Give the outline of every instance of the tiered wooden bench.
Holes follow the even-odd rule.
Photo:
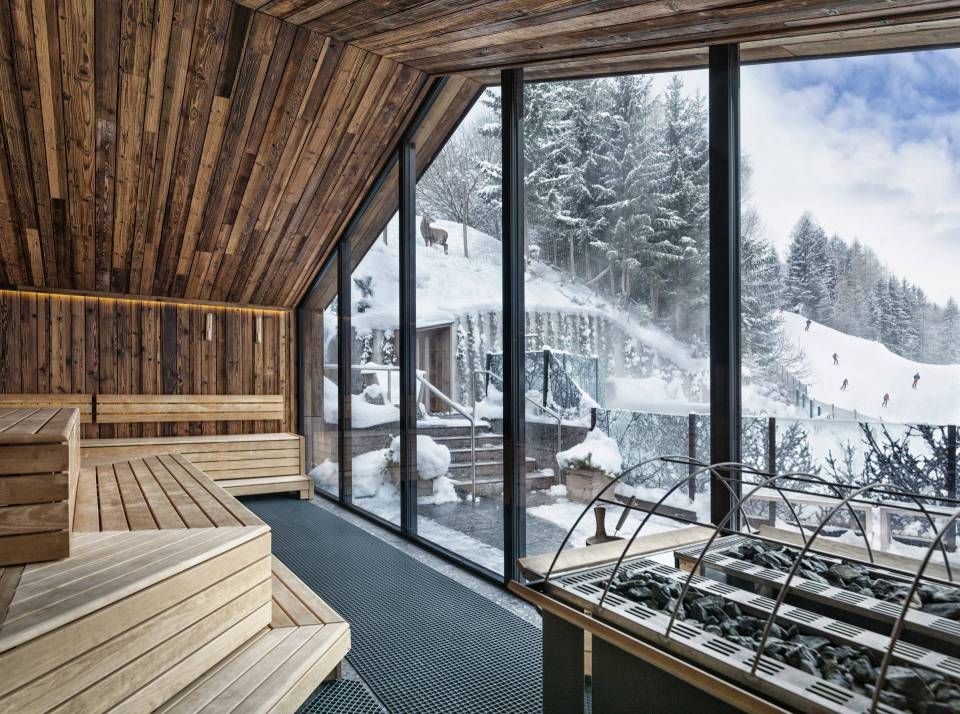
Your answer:
[[[0,565],[11,565],[37,562],[67,557],[70,553],[70,535],[71,511],[80,464],[79,414],[76,409],[46,408],[0,408]]]
[[[304,472],[303,437],[289,433],[267,434],[138,438],[88,439],[82,441],[83,464],[100,464],[128,458],[164,453],[178,453],[185,457],[228,492],[235,496],[268,493],[297,492],[302,499],[310,499],[312,491],[312,481]]]
[[[350,647],[349,625],[275,557],[272,561],[273,617],[270,626],[248,642],[231,657],[192,684],[159,710],[163,714],[234,711],[252,712],[294,711],[325,677],[339,676],[340,664]]]
[[[170,711],[233,710],[247,712],[293,712],[314,687],[335,670],[350,644],[349,626],[270,554],[270,529],[180,454],[167,454],[92,466],[80,470],[74,516],[73,554],[68,560],[3,569],[0,578],[0,711],[108,711],[150,711],[164,707]]]

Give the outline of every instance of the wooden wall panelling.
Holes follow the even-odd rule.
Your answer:
[[[62,0],[58,14],[65,130],[65,147],[68,187],[68,221],[72,261],[71,270],[73,285],[93,287],[95,283],[95,220],[96,207],[95,188],[96,168],[95,135],[94,36],[94,3],[87,0]]]
[[[959,2],[936,0],[911,0],[894,4],[885,0],[813,1],[771,0],[745,3],[734,0],[686,0],[682,2],[619,0],[586,0],[558,3],[553,0],[462,0],[458,3],[433,0],[403,0],[387,3],[364,0],[331,3],[323,0],[242,0],[248,5],[428,72],[445,73],[480,71],[491,73],[506,66],[541,65],[546,73],[554,62],[594,59],[602,65],[607,57],[644,48],[666,51],[723,42],[755,42],[773,39],[762,58],[781,57],[780,39],[817,33],[832,33],[843,45],[833,51],[848,52],[860,50],[862,40],[850,32],[884,30],[892,26],[955,20]],[[883,48],[911,46],[911,40],[890,35],[879,42]],[[950,42],[956,42],[960,24],[954,24]],[[591,74],[587,64],[578,71]]]
[[[21,377],[21,360],[22,350],[20,344],[20,301],[18,295],[14,295],[8,300],[0,302],[0,349],[0,374],[4,375],[2,388],[5,393],[21,393],[22,388]]]
[[[296,400],[293,392],[295,381],[290,374],[294,358],[291,312],[205,306],[0,290],[0,393],[175,394],[284,394],[287,410],[285,423],[261,420],[256,421],[155,424],[85,424],[83,432],[86,437],[167,436],[198,434],[257,433],[295,429]],[[213,315],[213,340],[206,340],[206,315]],[[263,341],[256,343],[256,317],[263,317]]]
[[[223,299],[238,280],[242,283],[242,273],[235,268],[257,255],[263,240],[263,229],[255,228],[259,215],[257,209],[263,206],[273,178],[280,165],[280,158],[289,146],[298,146],[307,124],[302,111],[304,102],[321,73],[322,68],[321,57],[329,47],[328,39],[284,23],[279,37],[290,44],[286,63],[272,62],[267,81],[278,88],[271,107],[263,101],[257,110],[270,108],[269,116],[263,117],[264,127],[258,147],[247,141],[246,158],[250,171],[244,182],[243,191],[234,189],[234,197],[240,196],[235,215],[231,217],[231,225],[222,260],[207,271],[214,275],[211,296],[215,299]],[[194,281],[193,292],[204,281],[199,279]],[[244,235],[250,235],[245,247],[241,239]]]
[[[390,117],[392,113],[391,100],[385,106],[373,109],[372,116],[362,134],[354,140],[346,150],[352,158],[332,189],[324,187],[314,195],[324,200],[314,202],[304,215],[301,231],[307,238],[319,227],[334,225],[344,226],[344,216],[350,216],[360,204],[364,196],[358,193],[351,195],[349,188],[357,176],[360,167],[371,163],[383,165],[389,156],[384,155],[378,156],[384,130],[390,135],[398,131],[401,118],[406,124],[406,118],[395,114],[396,125],[391,125]],[[317,265],[327,246],[317,241],[306,241],[302,247],[309,259],[300,263],[300,269],[295,272],[296,280],[283,294],[274,294],[285,303],[302,297],[316,272],[312,266]],[[411,95],[419,98],[405,102],[411,108],[419,105],[426,95],[428,86],[417,73],[402,65],[397,64],[385,95],[399,99]],[[378,172],[371,172],[365,177],[364,186],[372,186]]]
[[[36,188],[33,181],[21,96],[18,89],[17,60],[14,42],[12,12],[8,1],[0,2],[0,118],[5,154],[5,165],[2,178],[7,179],[10,190],[9,195],[16,205],[16,216],[19,235],[18,246],[21,258],[17,262],[26,267],[29,279],[42,286],[49,276],[42,260],[42,252],[40,248]],[[5,264],[8,257],[4,251]]]
[[[0,0],[0,236],[7,238],[0,247],[0,285],[267,304],[274,295],[292,307],[331,242],[342,229],[408,121],[428,81],[422,72],[227,0]]]

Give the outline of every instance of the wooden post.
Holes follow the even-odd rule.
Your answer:
[[[957,469],[957,429],[956,425],[949,425],[947,428],[947,443],[945,488],[948,498],[955,499],[957,495],[956,481]],[[949,550],[955,551],[957,542],[957,531],[956,524],[953,525],[945,536],[946,546]]]
[[[697,415],[693,413],[688,415],[688,456],[692,459],[696,459],[697,455],[696,443],[697,433]],[[691,478],[688,481],[688,495],[691,501],[695,498],[696,492],[696,486],[695,479]],[[698,468],[691,462],[688,466],[688,477],[693,475]]]
[[[767,427],[767,472],[772,475],[777,475],[776,446],[776,421],[775,417],[769,417]],[[770,501],[768,507],[768,522],[771,526],[775,526],[776,522],[776,501]]]

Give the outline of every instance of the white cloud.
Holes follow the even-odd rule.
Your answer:
[[[918,92],[917,83],[930,87],[929,80],[941,70],[906,54],[871,59],[887,63],[889,82],[883,87],[857,85],[841,60],[747,67],[742,70],[742,144],[752,166],[751,197],[781,254],[786,248],[790,228],[804,210],[811,209],[825,229],[851,242],[855,237],[871,247],[892,270],[921,286],[934,300],[943,301],[950,295],[960,296],[954,271],[960,263],[960,155],[957,145],[960,92]],[[807,85],[794,79],[808,68]],[[898,102],[914,102],[909,108]]]

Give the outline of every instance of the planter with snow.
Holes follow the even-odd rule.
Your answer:
[[[588,432],[583,442],[557,454],[557,462],[564,471],[566,478],[567,495],[570,500],[581,502],[589,502],[622,471],[622,459],[616,442],[598,428]]]
[[[418,475],[417,490],[418,496],[429,496],[433,494],[433,481],[438,478],[447,474],[451,460],[449,449],[445,445],[437,444],[431,437],[424,435],[417,435],[417,471]],[[389,451],[389,465],[387,471],[388,479],[399,484],[400,478],[400,437],[393,437]]]

